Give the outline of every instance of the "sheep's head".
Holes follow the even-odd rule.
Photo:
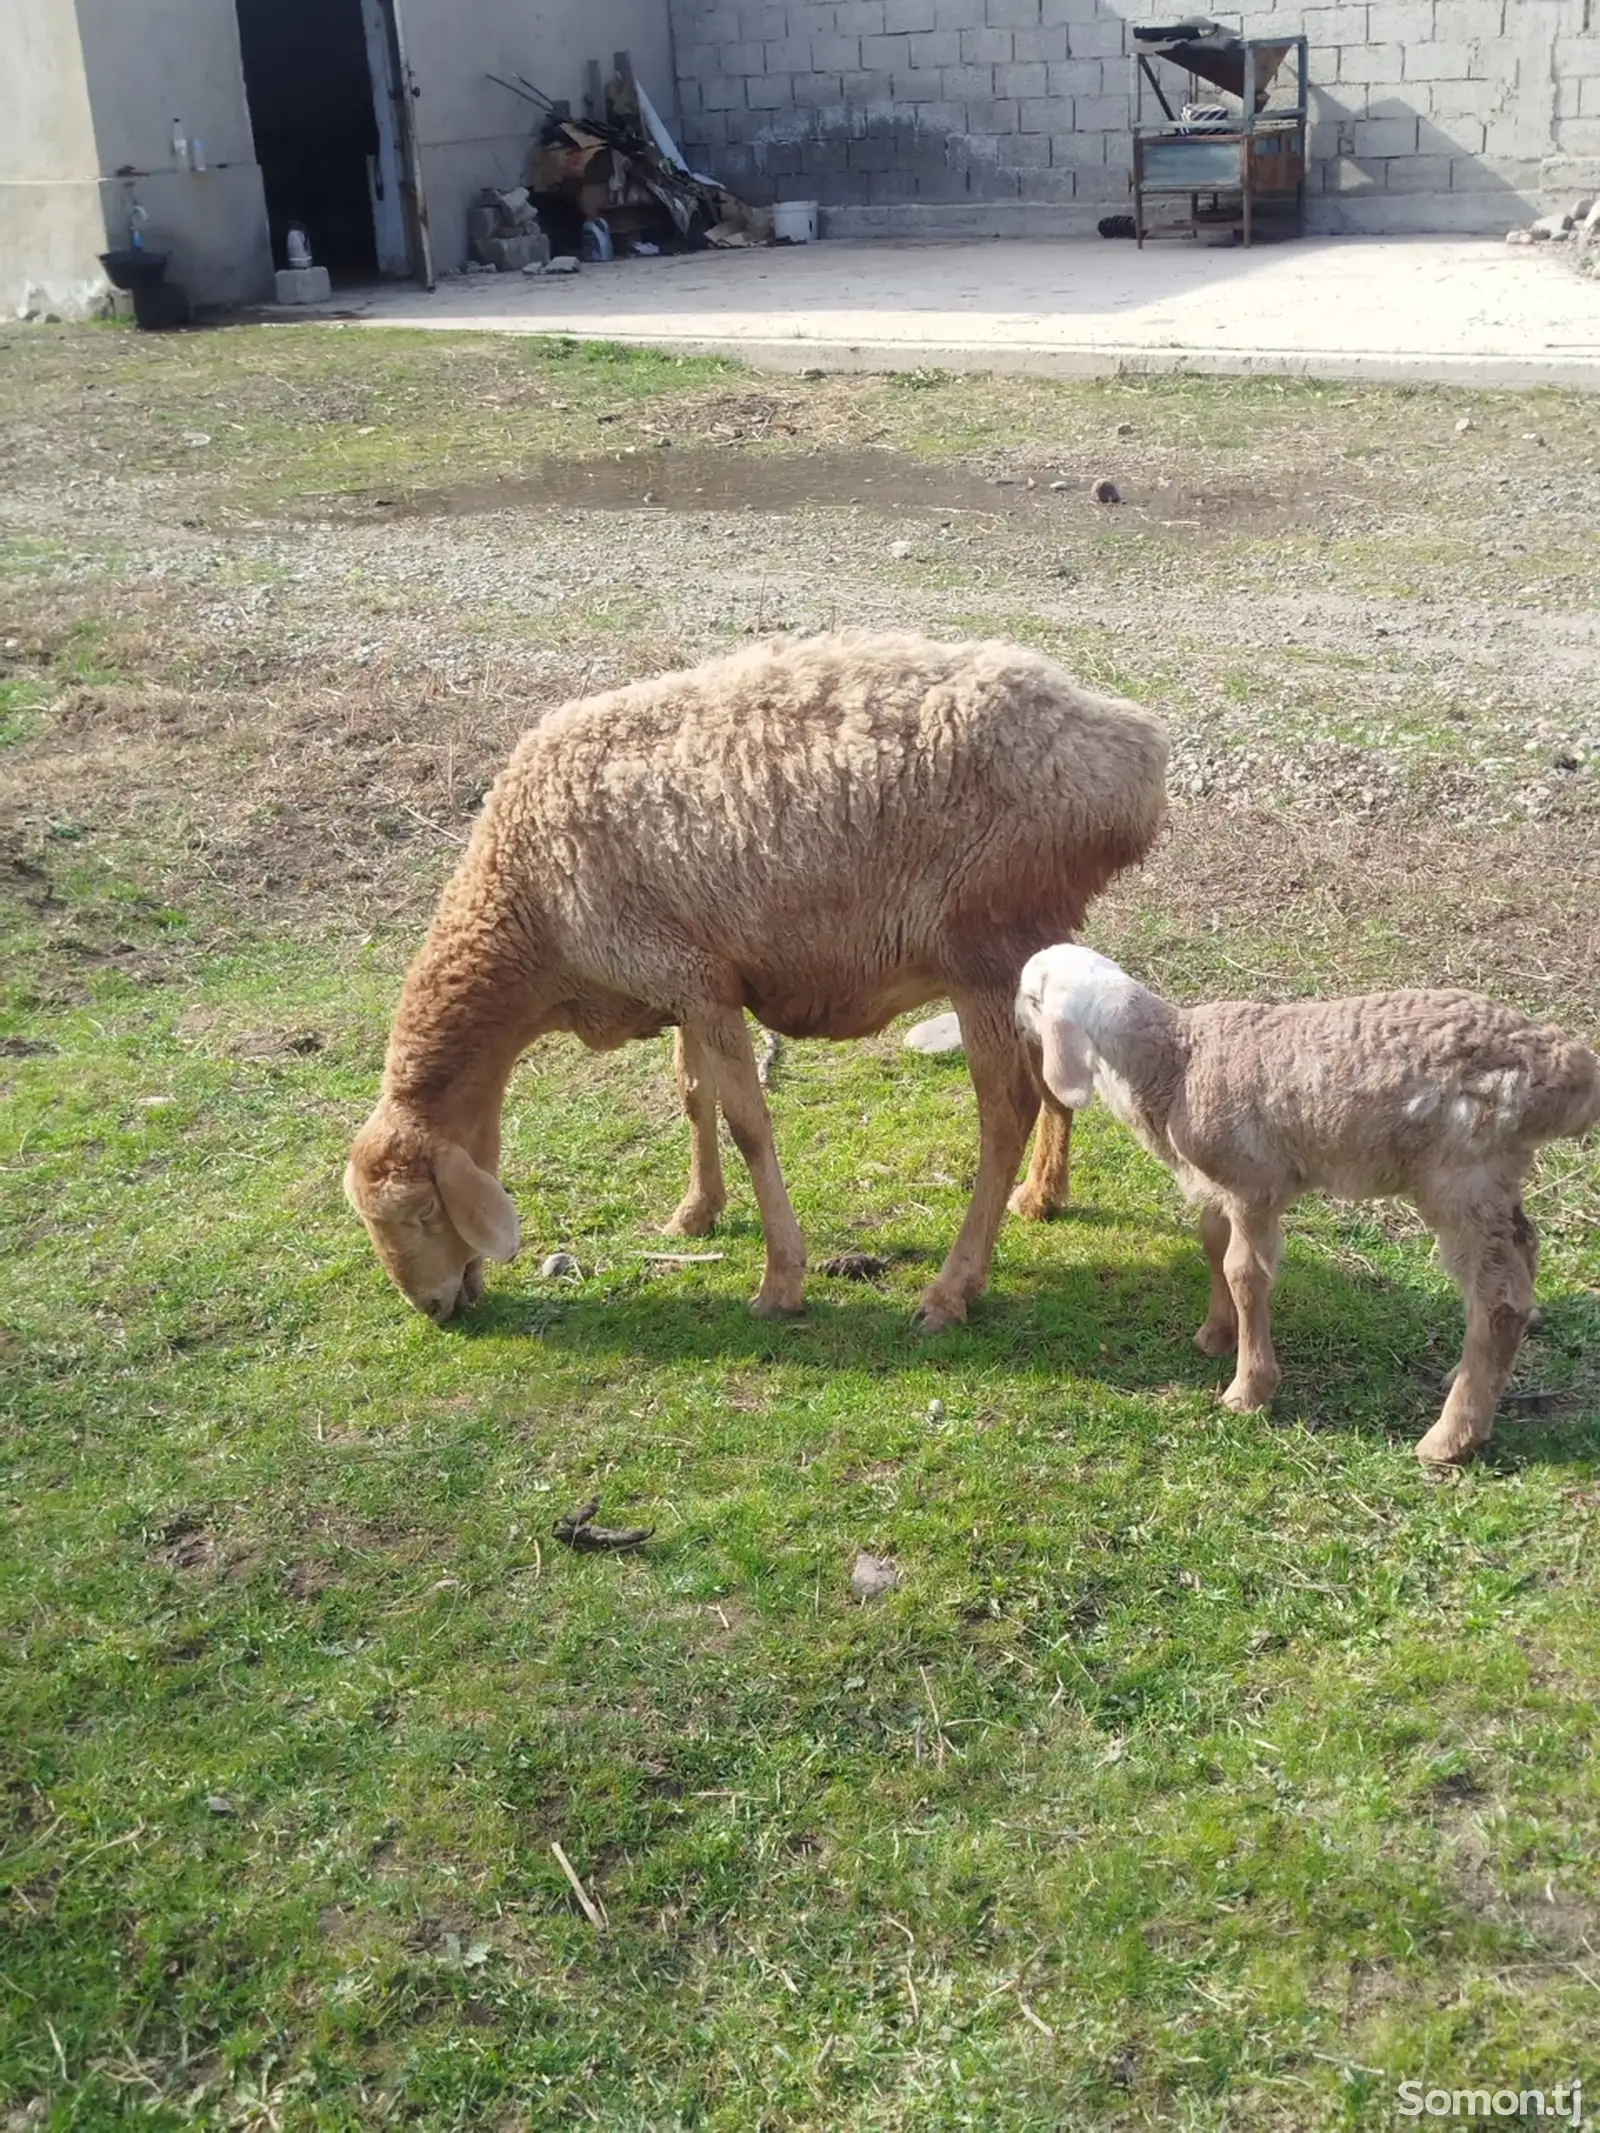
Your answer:
[[[1058,1100],[1073,1110],[1085,1109],[1093,1100],[1096,1051],[1086,1026],[1093,1003],[1129,982],[1117,965],[1087,947],[1068,942],[1035,953],[1023,967],[1016,1003],[1017,1025],[1032,1049],[1036,1046],[1045,1085]]]
[[[508,1260],[519,1250],[520,1230],[515,1205],[496,1179],[460,1145],[384,1101],[353,1142],[344,1180],[346,1195],[366,1226],[379,1259],[395,1284],[415,1307],[440,1324],[483,1295],[485,1258]]]

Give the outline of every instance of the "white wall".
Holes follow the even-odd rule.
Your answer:
[[[21,304],[30,286],[39,291],[42,307],[73,313],[91,296],[100,279],[96,254],[106,246],[92,124],[76,17],[71,5],[41,5],[39,0],[0,0],[0,305],[7,317]]]
[[[415,108],[435,266],[458,267],[466,258],[466,212],[481,186],[510,187],[518,182],[541,115],[531,105],[485,79],[491,72],[513,81],[521,73],[553,99],[566,99],[581,114],[586,61],[594,58],[608,75],[614,51],[628,49],[638,77],[671,125],[677,106],[667,0],[398,0],[408,58],[418,91]]]

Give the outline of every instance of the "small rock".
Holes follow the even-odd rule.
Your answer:
[[[945,1418],[946,1412],[945,1403],[940,1398],[934,1398],[929,1401],[927,1409],[927,1420],[931,1423],[941,1423]]]
[[[1536,241],[1531,229],[1514,229],[1507,232],[1506,241],[1508,245],[1523,247],[1532,246]]]
[[[900,1581],[900,1572],[892,1561],[863,1550],[858,1553],[851,1570],[849,1582],[852,1595],[860,1603],[864,1604],[896,1588]]]
[[[185,446],[198,449],[209,445],[212,440],[209,433],[197,432],[185,433],[182,440]]]
[[[546,262],[539,260],[533,260],[524,265],[520,271],[526,277],[533,277],[543,275],[546,270]]]
[[[1116,505],[1122,501],[1117,485],[1108,478],[1099,478],[1092,484],[1091,495],[1096,504],[1107,505]]]
[[[913,553],[913,547],[911,542],[904,540],[896,540],[890,544],[889,553],[893,559],[908,559]]]
[[[1522,433],[1522,441],[1543,447],[1545,441],[1542,433],[1536,432]]]
[[[207,1797],[206,1806],[213,1815],[224,1817],[237,1817],[237,1807],[226,1797],[219,1794],[214,1794]]]
[[[572,1279],[581,1277],[581,1267],[576,1258],[568,1252],[556,1251],[547,1256],[540,1266],[540,1277],[544,1279]]]
[[[1074,485],[1064,479],[1059,479],[1051,482],[1049,486],[1052,492],[1062,492],[1067,491]]]
[[[544,272],[548,275],[568,275],[578,273],[581,261],[574,255],[562,255],[551,259],[545,265]]]
[[[797,375],[800,379],[810,381],[819,380],[825,376],[824,370],[816,366],[810,366],[800,369]]]
[[[1122,421],[1117,424],[1115,434],[1122,437],[1130,436],[1135,433],[1135,425],[1130,421]]]
[[[1573,225],[1573,216],[1563,212],[1557,212],[1538,218],[1531,226],[1531,234],[1535,241],[1559,241],[1569,236]]]
[[[990,478],[992,486],[1018,486],[1021,478],[1013,474],[998,474]]]
[[[1455,423],[1455,429],[1458,434],[1464,434],[1476,430],[1476,424],[1470,416],[1463,416]]]
[[[941,1056],[960,1053],[964,1049],[958,1014],[952,1010],[920,1022],[908,1031],[903,1040],[903,1048],[928,1056]]]

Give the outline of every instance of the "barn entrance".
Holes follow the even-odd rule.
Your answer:
[[[287,265],[286,232],[296,222],[304,227],[316,262],[326,266],[335,284],[423,272],[408,129],[410,98],[398,88],[405,75],[393,0],[236,0],[245,86],[266,201],[275,266]]]

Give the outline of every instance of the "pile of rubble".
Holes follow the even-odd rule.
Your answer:
[[[618,257],[772,242],[771,212],[746,205],[713,178],[692,172],[631,68],[626,52],[616,54],[614,76],[601,87],[599,67],[590,63],[586,115],[580,119],[520,75],[515,83],[491,77],[545,114],[528,155],[521,185],[507,192],[485,190],[469,213],[470,271],[570,272],[580,259],[604,261]]]
[[[1531,226],[1509,230],[1506,241],[1512,245],[1531,246],[1540,243],[1571,244],[1573,261],[1579,271],[1600,278],[1600,198],[1584,198],[1575,202],[1570,210],[1556,212],[1540,217]]]

